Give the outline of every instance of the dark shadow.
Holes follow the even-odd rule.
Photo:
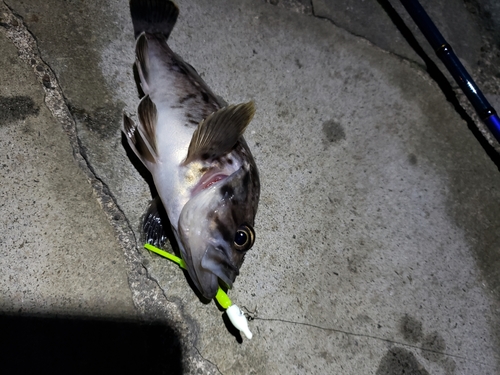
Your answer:
[[[182,349],[179,337],[173,328],[163,323],[154,323],[86,318],[19,316],[0,314],[0,355],[3,371],[8,374],[146,374],[183,374]]]
[[[145,94],[140,83],[140,77],[138,69],[136,65],[137,64],[133,64],[133,72],[134,80],[136,84],[137,91],[139,99],[142,99],[145,95]]]
[[[451,85],[446,77],[430,57],[426,53],[420,45],[414,35],[388,0],[377,0],[387,14],[409,44],[424,62],[428,73],[432,79],[436,82],[448,101],[451,103],[456,111],[467,124],[468,128],[479,143],[496,166],[500,172],[500,156],[484,137],[477,127],[473,120],[461,105]]]
[[[142,177],[147,183],[150,189],[151,195],[152,197],[156,197],[158,194],[151,174],[149,171],[131,148],[127,140],[126,135],[122,132],[122,138],[121,143],[126,152],[127,156],[132,164]]]

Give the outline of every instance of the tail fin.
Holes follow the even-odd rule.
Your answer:
[[[143,32],[154,34],[161,34],[168,38],[174,26],[179,13],[178,7],[173,1],[167,0],[130,0],[130,9],[134,30],[135,39]]]

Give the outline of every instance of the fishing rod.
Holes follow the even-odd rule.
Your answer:
[[[450,46],[419,2],[418,0],[400,0],[400,1],[441,60],[471,103],[480,118],[499,143],[500,141],[500,120],[494,108],[492,107],[458,58]]]

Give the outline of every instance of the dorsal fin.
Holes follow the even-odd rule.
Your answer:
[[[136,59],[135,64],[139,77],[142,90],[145,94],[149,94],[148,80],[149,64],[148,44],[146,36],[143,32],[137,40],[135,49]]]
[[[142,33],[145,32],[152,34],[162,34],[167,40],[176,22],[179,12],[177,5],[173,1],[161,0],[130,0],[130,8],[131,16],[134,28],[134,34],[136,38]]]
[[[213,113],[200,123],[193,134],[189,147],[186,159],[183,163],[185,165],[197,159],[205,160],[209,159],[213,159],[228,153],[232,149],[244,132],[254,115],[255,111],[255,107],[253,102],[249,102],[236,105],[232,105],[223,108]]]
[[[144,164],[147,164],[144,162],[156,163],[158,156],[156,146],[155,128],[157,119],[156,107],[149,97],[150,96],[145,96],[141,101],[138,110],[140,123],[137,126],[128,116],[124,114],[123,123],[123,131],[131,148]]]

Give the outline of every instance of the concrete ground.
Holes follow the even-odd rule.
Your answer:
[[[212,89],[231,104],[254,99],[259,110],[245,135],[261,172],[262,194],[256,224],[257,239],[229,296],[249,313],[252,341],[227,328],[223,314],[214,303],[202,304],[177,266],[142,249],[140,223],[151,194],[143,173],[134,167],[122,144],[120,131],[122,110],[133,113],[138,100],[131,67],[134,60],[132,28],[126,1],[3,0],[0,4],[0,116],[1,191],[0,211],[0,325],[24,327],[49,321],[56,325],[46,335],[69,328],[53,318],[105,323],[76,331],[76,337],[105,328],[118,342],[135,337],[122,359],[125,371],[139,366],[146,372],[232,374],[500,374],[500,183],[498,145],[476,131],[476,118],[446,78],[430,70],[424,42],[424,55],[408,44],[388,2],[217,0],[208,2],[179,0],[181,15],[169,41],[172,48],[197,69]],[[447,0],[445,5],[430,7],[438,25],[447,32],[467,67],[478,76],[487,96],[500,109],[496,48],[468,8],[460,0]],[[166,334],[153,338],[132,333],[146,324]],[[81,340],[64,337],[47,345],[77,345]],[[10,329],[1,344],[15,343],[16,330]],[[414,29],[401,7],[394,3],[397,13]],[[121,329],[109,328],[119,321]]]

